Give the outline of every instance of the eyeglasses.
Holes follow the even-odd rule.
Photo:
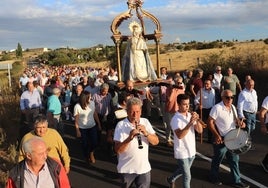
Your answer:
[[[235,98],[232,96],[224,96],[226,100],[230,100]]]

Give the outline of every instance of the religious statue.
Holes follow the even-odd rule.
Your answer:
[[[124,81],[128,80],[144,82],[149,81],[153,81],[157,79],[157,77],[152,63],[149,55],[147,46],[145,41],[142,35],[142,29],[140,25],[135,21],[134,21],[130,23],[129,28],[132,33],[132,38],[131,36],[128,40],[127,45],[124,56],[123,55],[122,66],[122,80]]]

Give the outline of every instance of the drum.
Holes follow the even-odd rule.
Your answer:
[[[247,132],[239,128],[237,129],[231,130],[231,131],[227,133],[227,134],[224,138],[224,143],[228,150],[232,152],[233,153],[237,154],[241,154],[246,153],[250,149],[252,144],[251,139]]]

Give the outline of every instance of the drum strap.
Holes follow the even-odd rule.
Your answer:
[[[231,109],[233,114],[234,120],[236,123],[238,119],[238,117],[236,115],[233,105],[231,105]]]
[[[233,105],[231,105],[231,109],[233,114],[234,121],[236,122],[237,120],[236,113],[235,113]],[[216,125],[215,127],[216,129],[219,134],[219,132],[218,127]],[[224,139],[223,135],[222,138],[223,139]],[[234,139],[235,139],[235,138],[234,137]]]
[[[234,121],[238,123],[238,117],[236,115],[233,105],[231,107],[233,113]],[[238,127],[238,131],[236,137],[234,138],[235,140],[238,136],[240,132],[241,127],[239,125]]]

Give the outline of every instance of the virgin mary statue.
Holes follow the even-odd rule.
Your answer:
[[[130,23],[129,28],[130,29],[132,33],[132,37],[128,39],[127,45],[124,56],[123,55],[122,66],[122,80],[125,81],[129,80],[136,81],[146,82],[147,81],[153,81],[157,79],[157,77],[151,61],[146,43],[143,37],[142,36],[142,30],[140,26],[137,22],[134,21]]]

